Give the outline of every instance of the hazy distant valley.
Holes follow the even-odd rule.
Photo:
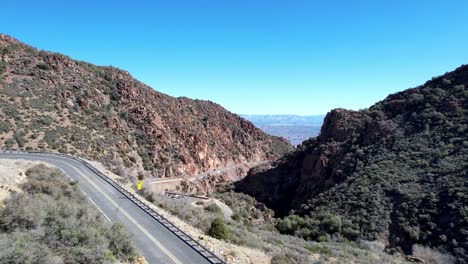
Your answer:
[[[320,129],[323,123],[324,115],[298,116],[300,115],[242,115],[240,116],[250,121],[255,125],[270,135],[279,136],[287,139],[291,144],[296,146],[311,137],[315,137],[320,133]]]

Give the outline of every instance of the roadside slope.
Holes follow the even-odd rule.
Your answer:
[[[5,207],[0,209],[0,263],[20,264],[31,263],[143,263],[137,257],[129,235],[121,225],[117,223],[110,225],[106,221],[80,191],[76,182],[70,182],[68,178],[56,168],[43,165],[35,165],[30,162],[21,161],[10,165],[28,168],[25,173],[26,179],[18,186],[19,190],[13,194],[5,202]],[[1,159],[2,164],[6,161]]]

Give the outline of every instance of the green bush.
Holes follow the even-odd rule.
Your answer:
[[[324,255],[328,255],[328,256],[332,255],[332,253],[330,249],[324,246],[318,245],[314,246],[305,246],[306,249],[312,253],[318,253]]]
[[[14,146],[16,141],[15,140],[10,138],[10,139],[5,140],[4,144],[6,148],[10,148]]]
[[[14,138],[16,141],[16,142],[20,148],[24,147],[25,143],[24,136],[24,134],[19,132],[15,132],[17,133],[14,133]]]
[[[208,235],[215,238],[223,240],[227,240],[229,237],[229,230],[222,219],[220,218],[215,218],[212,222],[210,227],[208,231]]]
[[[50,66],[48,64],[44,63],[39,63],[38,65],[37,63],[37,68],[39,68],[39,69],[47,71],[50,70]]]
[[[215,203],[212,203],[206,207],[205,208],[206,211],[214,213],[220,213],[222,212],[220,207]]]
[[[233,220],[237,222],[240,222],[242,219],[242,215],[238,212],[234,212],[236,213],[233,213],[231,217],[232,219]]]

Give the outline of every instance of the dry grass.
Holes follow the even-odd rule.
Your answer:
[[[435,249],[433,249],[419,245],[414,245],[413,248],[413,256],[417,257],[424,260],[428,264],[451,264],[456,263],[456,259],[452,256],[448,254],[442,252]]]
[[[0,159],[0,206],[4,200],[9,197],[12,192],[21,192],[19,185],[26,180],[25,172],[36,165],[41,164],[40,162],[36,162],[24,160],[18,160]]]

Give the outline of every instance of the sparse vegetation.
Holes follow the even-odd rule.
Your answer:
[[[116,161],[133,170],[144,171],[150,176],[181,176],[188,170],[188,164],[196,165],[197,170],[203,170],[206,165],[198,156],[198,145],[194,143],[194,139],[201,144],[208,144],[218,137],[223,139],[220,143],[212,145],[205,150],[207,157],[223,156],[227,163],[237,161],[239,155],[246,160],[250,160],[250,149],[258,150],[262,147],[270,151],[276,144],[287,151],[291,146],[277,138],[246,126],[244,121],[217,105],[209,102],[175,98],[159,93],[134,79],[126,72],[113,67],[99,67],[88,63],[76,61],[63,55],[44,51],[39,51],[2,34],[1,53],[7,55],[8,59],[0,59],[0,76],[5,79],[8,69],[8,82],[3,81],[0,85],[0,120],[10,126],[0,128],[5,135],[0,141],[11,148],[26,148],[57,152],[73,153],[101,162],[107,166]],[[22,130],[27,135],[25,128],[30,129],[37,137],[24,137],[18,143],[12,134]],[[207,116],[211,117],[202,122],[208,122],[212,128],[207,130],[201,123]],[[235,147],[238,153],[234,156],[227,151]],[[274,156],[280,156],[283,152],[272,151]],[[4,142],[12,138],[16,142]],[[245,144],[237,145],[241,139]],[[220,131],[222,135],[217,134],[213,131]]]
[[[447,252],[442,252],[436,249],[433,249],[419,245],[415,245],[413,248],[413,256],[425,260],[427,263],[432,264],[452,264],[457,262],[456,258],[451,255],[446,253]]]
[[[347,263],[358,259],[360,263],[390,263],[396,260],[400,263],[407,263],[398,255],[390,256],[384,252],[384,247],[373,247],[370,252],[370,243],[356,243],[343,240],[337,241],[333,238],[325,242],[317,242],[309,241],[293,236],[280,234],[274,225],[275,221],[272,217],[273,212],[248,195],[232,192],[218,193],[214,195],[234,210],[231,218],[224,218],[223,214],[216,209],[211,211],[206,209],[210,204],[205,207],[194,204],[188,200],[171,198],[166,196],[158,195],[154,200],[156,205],[179,217],[179,218],[209,235],[213,222],[221,220],[229,235],[220,237],[224,241],[238,245],[262,250],[272,257],[272,263],[297,263],[302,264],[311,263],[310,254],[316,254],[317,262],[326,262],[331,258],[337,259],[339,263]]]
[[[108,225],[98,211],[90,205],[78,189],[78,183],[69,181],[60,171],[40,165],[26,171],[28,181],[21,186],[23,192],[14,194],[6,203],[5,208],[0,209],[0,263],[22,264],[45,263],[113,263],[132,260],[136,257],[136,252],[131,243],[129,234],[118,224]]]

